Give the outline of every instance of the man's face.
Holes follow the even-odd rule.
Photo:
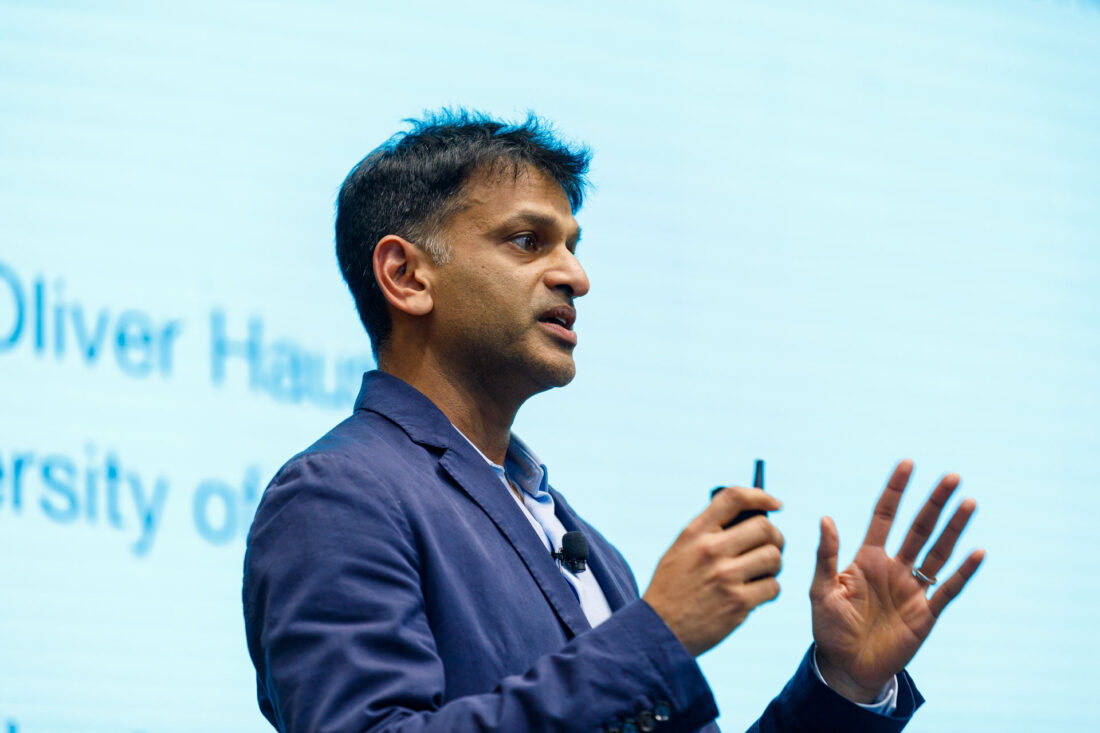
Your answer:
[[[576,344],[574,300],[589,291],[588,278],[574,255],[579,229],[564,191],[554,180],[537,169],[526,166],[515,178],[510,173],[476,172],[462,193],[463,204],[442,229],[442,235],[452,252],[451,260],[437,269],[433,291],[431,345],[448,366],[492,389],[504,389],[526,396],[570,382],[576,372],[572,353]]]

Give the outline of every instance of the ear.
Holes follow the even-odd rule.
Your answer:
[[[377,244],[373,253],[373,267],[376,279],[387,301],[396,309],[412,316],[422,316],[430,313],[434,305],[430,287],[430,273],[435,269],[430,256],[405,239],[396,235],[386,235]]]

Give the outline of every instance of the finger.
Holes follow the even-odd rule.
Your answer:
[[[780,594],[780,585],[777,579],[773,577],[764,577],[750,582],[744,585],[744,600],[750,607],[754,608],[764,603],[774,600]]]
[[[815,572],[811,587],[811,596],[817,591],[823,590],[837,577],[837,562],[839,547],[839,536],[833,520],[828,516],[821,518],[820,527],[820,537]]]
[[[782,570],[782,557],[781,550],[773,544],[757,547],[742,555],[732,560],[736,565],[735,577],[743,582],[750,581],[768,576],[776,576]]]
[[[873,515],[863,545],[883,547],[884,546],[894,519],[903,492],[908,482],[913,466],[913,461],[906,459],[898,463],[875,507]]]
[[[900,550],[897,555],[897,559],[909,565],[913,564],[917,556],[928,540],[935,528],[942,510],[959,484],[960,478],[956,473],[949,473],[943,477],[919,512],[908,532]]]
[[[979,549],[970,554],[960,567],[932,596],[929,601],[929,607],[934,617],[938,617],[950,602],[954,600],[960,593],[981,564],[985,556],[985,550]]]
[[[758,547],[763,546],[773,545],[782,550],[785,543],[785,539],[780,531],[765,516],[756,516],[722,531],[715,547],[716,553],[732,557],[741,555]]]
[[[953,550],[960,535],[967,525],[976,508],[976,501],[971,498],[966,498],[959,506],[929,553],[925,558],[920,569],[926,576],[933,577],[945,566]]]
[[[780,509],[783,504],[777,498],[759,489],[733,486],[716,493],[708,506],[696,519],[700,529],[710,530],[721,529],[742,511],[748,510],[773,511]]]

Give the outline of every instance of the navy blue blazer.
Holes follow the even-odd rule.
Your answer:
[[[715,731],[716,705],[699,667],[656,613],[640,597],[631,571],[619,552],[551,489],[564,527],[584,531],[590,546],[589,565],[611,605],[612,617],[594,629],[536,533],[486,462],[429,399],[401,380],[380,372],[367,373],[353,415],[280,470],[264,493],[248,537],[244,571],[243,598],[248,646],[256,670],[260,710],[278,730],[296,733],[344,733],[371,731],[599,731],[632,722],[647,726],[658,717],[660,731]],[[897,716],[889,718],[865,712],[832,692],[815,677],[806,657],[785,690],[769,705],[753,731],[899,731],[921,699],[904,674]]]

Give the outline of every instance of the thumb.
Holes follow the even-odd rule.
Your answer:
[[[837,560],[839,548],[839,539],[837,531],[832,519],[826,516],[821,519],[820,526],[820,540],[817,552],[817,562],[813,581],[811,587],[811,592],[823,590],[835,579],[837,572]]]

